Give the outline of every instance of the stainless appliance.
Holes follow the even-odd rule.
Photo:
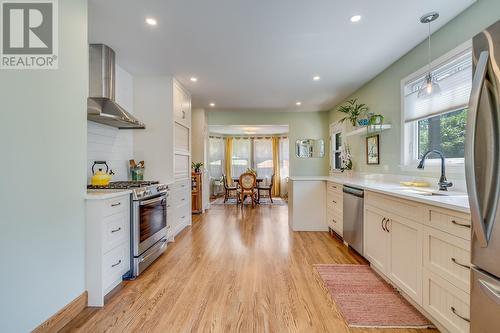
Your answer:
[[[167,235],[168,225],[167,221],[168,195],[168,187],[165,185],[152,185],[142,188],[134,189],[132,195],[131,235],[131,267],[131,271],[133,278],[137,276],[141,273],[166,250],[167,244]]]
[[[363,221],[364,199],[364,190],[344,185],[343,188],[343,237],[345,242],[360,254],[363,255]]]
[[[471,332],[476,333],[500,332],[500,211],[499,207],[500,191],[500,57],[500,20],[473,38],[473,62],[475,71],[473,81],[467,123],[465,159],[466,177],[472,221],[472,256],[470,318]]]
[[[103,44],[89,44],[89,97],[87,101],[88,106],[87,111],[87,119],[96,122],[122,129],[144,129],[145,125],[115,102],[115,53],[111,48]]]
[[[133,278],[137,276],[141,273],[167,249],[167,231],[170,226],[167,216],[169,189],[167,185],[160,184],[156,181],[122,181],[118,182],[112,182],[105,186],[98,186],[88,185],[87,188],[93,190],[109,190],[132,189],[131,220],[131,272],[124,277],[128,278]]]

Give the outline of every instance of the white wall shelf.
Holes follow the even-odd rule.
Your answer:
[[[355,130],[350,131],[345,134],[347,137],[357,135],[370,135],[377,134],[381,132],[392,128],[392,124],[382,124],[380,125],[370,125],[355,129]]]

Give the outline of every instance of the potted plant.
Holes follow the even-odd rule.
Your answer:
[[[200,162],[192,162],[192,168],[193,168],[195,173],[200,173],[200,171],[201,167],[205,164],[204,163]]]
[[[339,107],[338,111],[347,115],[338,122],[343,123],[344,121],[348,121],[353,125],[351,126],[356,126],[360,118],[366,115],[368,111],[368,107],[364,104],[358,104],[356,99],[350,99],[346,104]]]
[[[372,125],[380,125],[382,124],[384,120],[384,116],[380,114],[372,114],[369,119],[369,124]]]

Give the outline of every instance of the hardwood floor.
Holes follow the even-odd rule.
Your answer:
[[[348,329],[312,265],[320,263],[364,263],[363,259],[350,251],[326,232],[290,232],[288,227],[286,206],[265,206],[238,208],[230,206],[215,205],[205,215],[193,217],[193,226],[183,231],[174,244],[170,243],[166,253],[135,281],[125,282],[122,288],[114,293],[102,309],[88,308],[64,328],[63,332],[295,332],[436,332],[435,330],[369,329]]]

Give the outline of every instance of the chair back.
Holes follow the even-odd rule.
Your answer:
[[[224,188],[227,190],[229,186],[228,181],[227,183],[227,178],[225,174],[222,175],[223,180]]]
[[[248,191],[253,190],[256,186],[256,177],[254,173],[253,173],[247,172],[249,173],[244,173],[240,175],[239,180],[239,185],[243,191]]]
[[[273,174],[271,177],[270,184],[271,189],[273,187],[275,175]]]

